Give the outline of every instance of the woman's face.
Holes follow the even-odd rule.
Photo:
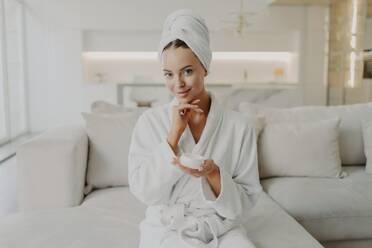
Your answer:
[[[163,74],[165,78],[166,84],[167,87],[178,100],[183,103],[190,102],[195,99],[199,96],[205,92],[204,83],[204,77],[206,76],[206,72],[204,68],[200,62],[191,49],[187,48],[179,47],[177,48],[171,47],[164,51],[162,55],[162,64]]]

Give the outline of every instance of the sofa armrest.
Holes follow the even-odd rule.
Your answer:
[[[18,209],[21,211],[65,207],[70,207],[80,205],[83,199],[83,193],[85,181],[88,151],[88,137],[83,127],[58,127],[46,131],[40,135],[21,145],[16,151],[17,167]]]

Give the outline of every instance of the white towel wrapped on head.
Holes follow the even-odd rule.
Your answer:
[[[185,42],[198,58],[203,66],[208,73],[212,55],[211,50],[209,46],[209,31],[204,19],[199,15],[194,12],[190,9],[180,9],[170,14],[165,20],[161,37],[159,48],[159,59],[161,59],[162,53],[164,48],[171,42],[177,39],[179,39]]]

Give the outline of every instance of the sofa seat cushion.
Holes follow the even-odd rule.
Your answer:
[[[256,206],[250,212],[249,218],[244,224],[250,239],[257,247],[272,247],[273,242],[278,247],[288,248],[293,247],[322,247],[302,226],[298,224],[294,218],[289,215],[282,209],[264,192],[260,197]],[[128,218],[132,214],[132,220],[138,220],[138,225],[144,217],[145,206],[130,193],[129,188],[117,188],[98,190],[94,191],[86,197],[82,205],[86,207],[105,209],[115,211],[121,210],[128,213]]]
[[[121,214],[126,214],[126,219],[130,219],[131,223],[138,224],[145,218],[146,205],[136,199],[134,195],[130,192],[129,187],[115,187],[97,190],[96,190],[87,195],[80,207],[101,209],[106,211],[117,212]]]
[[[371,248],[372,246],[372,239],[368,239],[370,240],[351,240],[335,241],[325,242],[321,244],[326,248]]]
[[[73,207],[69,208],[60,208],[13,214],[2,218],[0,222],[0,248],[44,248],[48,247],[59,248],[73,247],[86,248],[119,247],[124,247],[133,248],[138,247],[139,238],[137,224],[132,222],[128,217],[128,213],[113,212],[98,208]]]
[[[247,231],[249,237],[256,246],[258,248],[270,248],[274,247],[277,248],[291,248],[324,247],[312,236],[291,216],[286,212],[269,196],[263,191],[255,207],[251,210],[248,218],[244,225]]]
[[[90,193],[79,207],[55,209],[35,212],[13,214],[6,217],[0,222],[0,247],[24,248],[57,247],[80,247],[84,248],[107,247],[121,247],[134,248],[138,247],[139,235],[138,225],[144,217],[145,206],[134,198],[127,187],[116,187],[97,190]],[[250,217],[245,224],[250,239],[260,248],[272,248],[274,243],[276,248],[319,248],[323,247],[306,230],[276,204],[267,194],[263,192],[256,205],[251,211]]]
[[[283,209],[284,209],[298,221],[319,241],[332,241],[354,239],[372,239],[372,175],[365,172],[365,166],[349,166],[344,168],[345,172],[350,175],[341,179],[334,178],[288,177],[272,178],[260,181],[264,189]]]

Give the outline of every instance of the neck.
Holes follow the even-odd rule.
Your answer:
[[[207,92],[206,90],[202,90],[204,91],[195,99],[200,99],[200,102],[196,104],[205,112],[203,113],[207,116],[209,112],[211,103],[211,98]]]

